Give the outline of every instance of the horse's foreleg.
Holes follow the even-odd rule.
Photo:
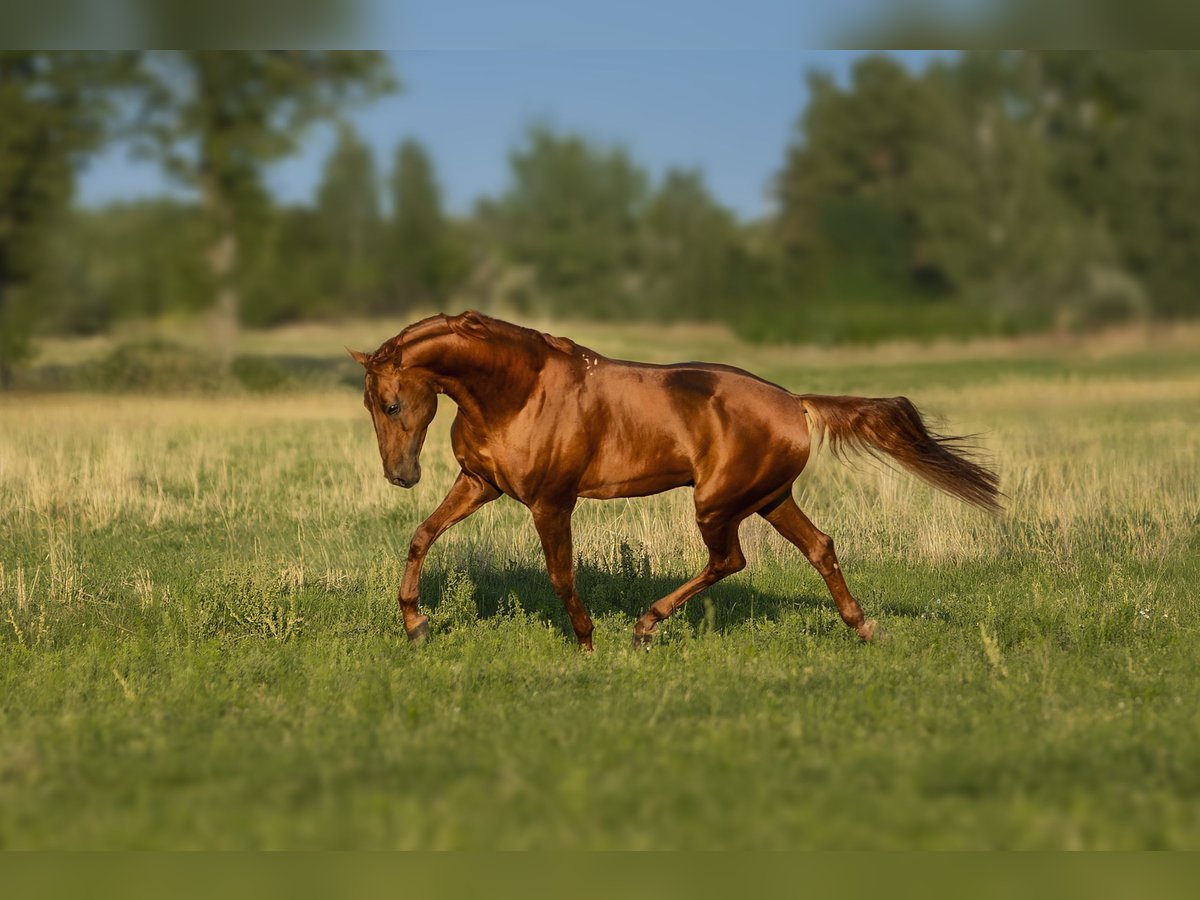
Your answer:
[[[544,507],[530,508],[544,550],[549,577],[554,590],[564,605],[581,649],[588,651],[592,650],[593,623],[582,601],[576,591],[572,542],[571,519],[572,507]]]
[[[411,642],[418,643],[428,635],[428,617],[418,612],[419,584],[423,561],[432,544],[448,529],[499,496],[500,492],[483,480],[461,471],[447,495],[435,510],[417,529],[411,542],[398,600],[406,631]]]
[[[635,648],[648,646],[651,641],[659,623],[671,615],[687,601],[718,581],[743,569],[746,563],[737,535],[740,519],[702,516],[697,521],[704,541],[710,553],[709,562],[699,574],[669,594],[653,603],[644,615],[640,617],[635,626],[633,642]]]
[[[871,641],[875,635],[877,624],[874,619],[866,619],[861,607],[848,589],[835,553],[832,539],[814,526],[789,494],[777,505],[761,514],[780,534],[800,549],[823,578],[838,607],[841,619],[865,641]]]

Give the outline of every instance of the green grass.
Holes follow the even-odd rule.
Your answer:
[[[863,647],[841,624],[817,574],[760,521],[742,528],[750,565],[668,621],[648,654],[628,648],[634,616],[703,563],[686,490],[640,501],[582,502],[575,516],[580,590],[597,619],[596,654],[582,657],[546,580],[535,535],[523,508],[503,499],[449,533],[431,554],[422,588],[435,634],[422,648],[406,645],[393,602],[410,533],[453,479],[443,408],[424,453],[426,479],[411,493],[384,483],[370,426],[354,390],[206,397],[35,395],[0,399],[0,847],[530,847],[1135,848],[1200,846],[1200,710],[1196,702],[1200,555],[1200,357],[1192,343],[1068,348],[1032,345],[839,352],[757,350],[710,331],[679,329],[669,353],[649,330],[560,329],[612,355],[700,357],[738,362],[795,389],[909,395],[962,429],[985,432],[1011,500],[997,521],[870,464],[851,471],[822,456],[802,478],[796,496],[818,525],[833,535],[852,589],[888,634],[884,644]],[[287,352],[259,335],[257,353]]]

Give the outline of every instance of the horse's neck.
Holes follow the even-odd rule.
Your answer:
[[[542,360],[532,359],[528,349],[505,337],[489,340],[480,340],[451,333],[429,337],[404,348],[403,356],[405,368],[420,368],[431,373],[441,390],[449,396],[468,417],[487,421],[524,404],[536,381]]]

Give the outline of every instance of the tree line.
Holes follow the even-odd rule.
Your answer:
[[[809,76],[810,97],[770,187],[773,210],[758,221],[741,221],[712,197],[700,172],[675,168],[656,179],[623,148],[536,126],[510,154],[508,184],[497,196],[481,198],[469,215],[447,215],[432,157],[414,140],[397,146],[385,169],[340,113],[400,87],[385,58],[377,53],[180,51],[124,53],[0,53],[0,380],[26,352],[34,330],[96,331],[124,318],[207,310],[218,331],[216,346],[230,348],[235,327],[358,314],[397,313],[462,302],[498,311],[564,317],[723,321],[755,340],[826,340],[1007,332],[1058,327],[1089,327],[1136,317],[1194,316],[1200,273],[1200,143],[1200,54],[1184,51],[1066,51],[968,52],[914,72],[884,54],[863,57],[844,84],[819,72]],[[162,198],[83,210],[70,202],[76,172],[89,155],[119,137],[194,191],[195,200]],[[311,204],[281,205],[263,185],[264,166],[295,151],[308,125],[336,121],[339,135]]]

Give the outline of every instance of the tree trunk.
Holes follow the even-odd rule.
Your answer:
[[[12,333],[7,330],[13,325],[5,322],[6,312],[5,306],[7,291],[6,279],[0,270],[0,391],[8,390],[13,385],[13,357],[19,354],[19,346]]]
[[[230,206],[215,185],[209,184],[204,191],[205,205],[216,232],[216,238],[208,253],[209,269],[215,289],[215,300],[210,316],[213,351],[223,371],[228,373],[236,356],[240,319],[240,300],[236,280],[238,241]]]

